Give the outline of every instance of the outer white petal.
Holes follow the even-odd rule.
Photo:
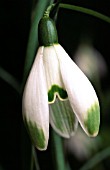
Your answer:
[[[71,59],[65,51],[60,45],[55,45],[54,47],[59,58],[60,65],[62,77],[64,84],[68,94],[68,97],[69,99],[74,112],[76,115],[82,127],[87,134],[91,136],[96,136],[98,132],[99,128],[100,121],[99,104],[97,96],[93,87],[90,82],[84,74],[78,67]]]
[[[47,88],[46,84],[44,68],[43,61],[43,53],[44,47],[40,47],[38,50],[38,52],[33,65],[27,81],[24,91],[22,103],[22,109],[24,120],[26,124],[28,131],[34,144],[37,148],[41,150],[45,150],[47,147],[49,135],[49,112],[48,103]]]

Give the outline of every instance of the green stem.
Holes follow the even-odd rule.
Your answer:
[[[55,164],[54,163],[55,169],[60,170],[66,170],[65,158],[64,157],[63,145],[61,137],[58,135],[52,130],[52,140],[53,138],[52,143],[52,150],[54,155],[53,156]]]
[[[33,147],[33,153],[34,163],[36,170],[40,170],[39,164],[38,161],[37,156],[34,145]]]
[[[110,23],[110,17],[107,16],[96,11],[86,8],[78,6],[66,4],[61,3],[59,6],[61,8],[69,9],[72,10],[80,12],[93,16],[102,20],[108,23]]]
[[[39,163],[38,162],[37,155],[35,149],[35,148],[32,144],[31,157],[31,161],[30,170],[33,170],[35,166],[35,168],[36,170],[40,170]]]
[[[31,153],[31,159],[30,170],[33,170],[34,168],[34,162],[33,149],[33,144],[32,146],[31,150],[32,148]]]
[[[107,148],[102,151],[98,153],[85,164],[80,170],[87,170],[91,169],[96,165],[109,156],[110,156],[110,147]]]

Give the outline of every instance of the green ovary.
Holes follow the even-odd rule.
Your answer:
[[[48,92],[48,102],[53,102],[54,101],[54,97],[55,93],[58,93],[58,96],[63,100],[67,98],[68,96],[66,90],[65,90],[57,85],[53,85],[49,91]]]
[[[84,123],[86,127],[88,130],[89,134],[94,136],[95,135],[97,134],[99,130],[100,120],[100,109],[98,103],[94,103],[96,104],[92,105],[90,109],[88,109],[87,113],[88,111],[88,115],[87,118]]]

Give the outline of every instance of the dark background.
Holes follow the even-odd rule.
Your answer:
[[[0,66],[4,68],[8,72],[14,76],[20,83],[22,82],[23,70],[24,63],[28,38],[30,27],[30,21],[32,2],[31,0],[11,0],[3,1],[1,0],[0,3]],[[106,77],[102,81],[102,86],[103,90],[109,89],[110,83],[109,85],[110,59],[109,61],[110,53],[110,24],[100,20],[88,15],[63,9],[60,8],[57,23],[58,33],[59,37],[59,41],[69,54],[72,55],[75,53],[78,46],[82,37],[91,37],[94,47],[104,56],[106,63],[108,67],[108,73]],[[22,143],[22,138],[21,131],[22,123],[21,102],[21,98],[13,88],[0,78],[0,164],[3,166],[4,170],[20,170],[22,166],[22,151],[23,147],[21,147]],[[98,1],[94,0],[95,1],[82,0],[84,1],[76,0],[72,1],[62,0],[62,2],[81,6],[96,10],[106,15],[110,16],[110,2],[103,0]],[[47,151],[43,153],[39,152],[38,151],[39,161],[44,162],[41,166],[41,170],[51,169],[49,159],[50,153],[51,152]],[[110,124],[110,115],[105,118],[106,122],[106,126]]]

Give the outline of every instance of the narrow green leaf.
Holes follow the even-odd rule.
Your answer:
[[[81,170],[91,170],[99,163],[105,159],[110,156],[110,147],[106,148],[103,150],[99,152],[93,157],[88,161],[87,160],[87,164],[86,162],[80,169]]]
[[[98,12],[97,11],[82,7],[68,4],[64,4],[62,3],[58,6],[61,8],[63,8],[76,11],[90,15],[100,19],[108,23],[110,23],[110,17],[107,16]]]
[[[38,25],[39,21],[43,15],[45,10],[47,7],[51,2],[50,0],[38,0],[38,1],[35,8],[34,12],[34,16],[33,18],[31,27],[29,37],[27,48],[26,55],[25,63],[24,67],[24,71],[23,80],[22,87],[24,86],[25,82],[30,70],[33,63],[33,61],[35,57],[38,46]]]
[[[16,77],[14,77],[9,73],[1,67],[0,68],[0,78],[1,78],[6,82],[12,87],[20,94],[20,83],[14,78]]]

